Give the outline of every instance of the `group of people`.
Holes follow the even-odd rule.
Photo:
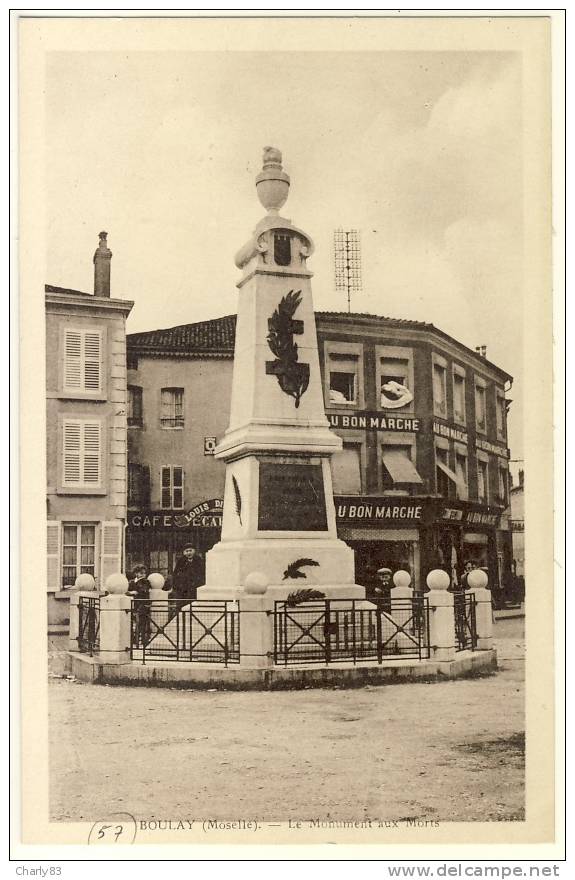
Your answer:
[[[197,590],[204,582],[202,561],[198,552],[193,545],[189,544],[184,546],[181,557],[178,558],[170,581],[166,581],[163,588],[169,597],[169,606],[170,616],[176,614],[180,604],[197,600]],[[150,639],[150,612],[151,608],[150,593],[151,586],[148,577],[148,569],[143,563],[139,563],[133,569],[127,594],[136,600],[137,642],[145,645]]]

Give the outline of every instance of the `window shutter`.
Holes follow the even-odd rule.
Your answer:
[[[147,465],[143,465],[141,469],[141,495],[140,502],[141,506],[146,507],[150,506],[151,483],[150,476],[150,467]]]
[[[95,391],[100,391],[101,361],[101,333],[85,332],[84,337],[84,390]]]
[[[47,521],[47,591],[59,591],[61,587],[60,558],[61,534],[61,525],[59,521]]]
[[[64,421],[63,426],[63,485],[78,485],[81,480],[82,427],[80,422],[74,421]]]
[[[120,521],[104,521],[101,525],[101,555],[100,578],[100,588],[105,589],[106,580],[109,575],[121,572],[122,566],[123,535],[124,535],[123,523]]]
[[[101,457],[101,424],[98,422],[85,422],[83,426],[83,482],[85,485],[100,486]]]
[[[82,335],[80,331],[70,330],[65,330],[64,339],[64,387],[67,389],[74,389],[81,390],[82,386]]]

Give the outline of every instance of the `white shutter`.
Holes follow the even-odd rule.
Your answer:
[[[64,333],[64,389],[82,390],[82,335],[81,331],[66,329]]]
[[[84,389],[88,391],[100,391],[101,364],[101,332],[91,332],[85,331],[84,336]]]
[[[78,486],[81,482],[82,436],[82,423],[76,420],[68,420],[63,422],[63,462],[62,481],[64,486]]]
[[[58,521],[47,521],[47,591],[59,591],[61,587],[60,550],[61,542],[61,523]]]
[[[123,546],[124,529],[122,521],[106,521],[101,523],[101,554],[100,577],[100,588],[105,589],[106,580],[109,575],[121,572],[122,568]]]
[[[100,422],[90,422],[86,421],[83,425],[83,484],[87,486],[100,486],[101,459],[101,426]]]

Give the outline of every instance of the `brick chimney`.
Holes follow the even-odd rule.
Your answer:
[[[94,264],[94,295],[98,297],[110,297],[110,266],[112,254],[107,245],[107,232],[104,231],[99,233],[99,246],[95,252],[93,260]]]

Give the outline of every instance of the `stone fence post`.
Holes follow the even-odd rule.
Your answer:
[[[266,576],[259,572],[252,572],[246,577],[244,591],[238,598],[240,615],[240,666],[264,668],[273,665],[274,647],[274,628],[273,613],[274,603],[272,598],[266,595],[268,583]]]
[[[454,601],[453,594],[447,590],[450,585],[450,577],[445,571],[437,569],[430,572],[427,576],[426,583],[430,590],[427,596],[429,604],[429,616],[430,648],[431,658],[441,662],[451,661],[455,659],[455,632]]]
[[[487,589],[488,579],[487,575],[483,570],[472,570],[468,575],[467,580],[468,588],[467,592],[474,595],[476,604],[475,610],[477,641],[477,648],[480,650],[490,650],[493,646],[493,629],[492,602],[491,591]]]
[[[128,587],[128,580],[124,575],[117,573],[109,576],[106,581],[106,589],[108,594],[100,599],[100,641],[99,656],[102,662],[112,664],[126,663],[130,661],[131,628],[131,597],[126,595]]]

